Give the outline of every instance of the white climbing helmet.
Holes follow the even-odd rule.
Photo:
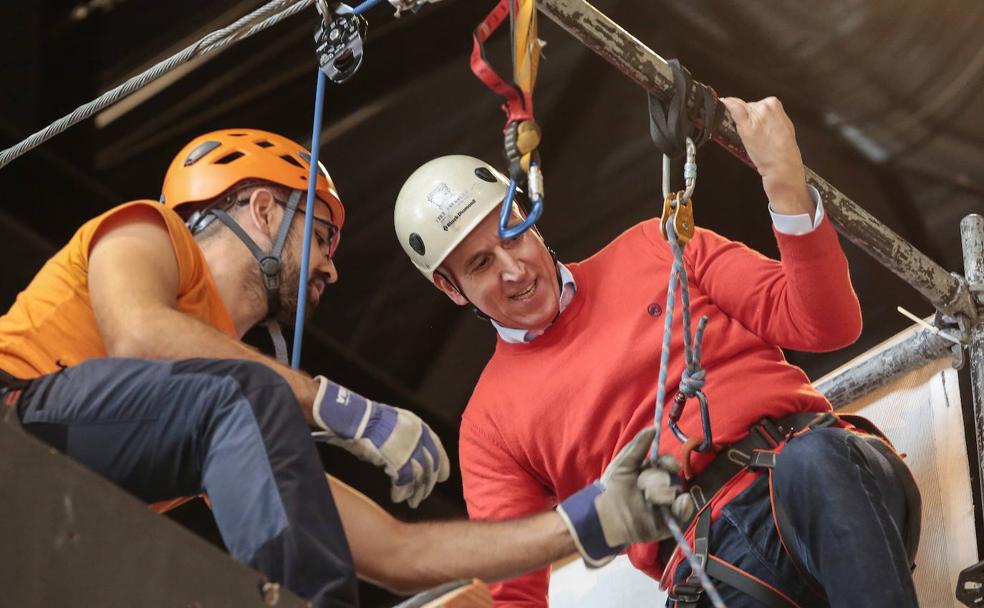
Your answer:
[[[460,242],[493,210],[500,205],[507,192],[509,180],[490,165],[476,158],[463,155],[449,155],[432,160],[419,167],[405,182],[398,196],[394,212],[394,225],[399,242],[418,270],[432,282],[435,271]]]

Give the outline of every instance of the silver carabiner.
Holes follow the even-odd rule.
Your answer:
[[[696,153],[696,146],[691,138],[687,136],[686,143],[686,160],[683,173],[685,186],[681,198],[681,202],[688,202],[695,188],[697,174]],[[674,191],[671,189],[672,173],[672,161],[670,157],[664,154],[662,166],[662,188],[664,200]]]

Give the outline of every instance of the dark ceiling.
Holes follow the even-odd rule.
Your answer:
[[[813,169],[949,270],[962,272],[957,222],[964,214],[984,211],[984,44],[984,4],[977,0],[838,0],[819,3],[790,0],[599,0],[595,5],[664,57],[679,57],[697,78],[725,94],[755,99],[774,94],[782,99],[797,128],[805,160]],[[438,155],[463,152],[499,162],[503,119],[498,100],[468,70],[471,32],[494,1],[446,0],[395,21],[387,4],[370,11],[365,63],[354,80],[328,88],[320,152],[350,213],[337,260],[341,277],[308,327],[303,366],[378,398],[414,408],[435,426],[454,455],[457,421],[494,342],[492,329],[433,290],[411,267],[394,238],[391,209],[403,179],[420,164]],[[163,171],[178,148],[197,133],[217,128],[250,127],[269,129],[309,144],[316,70],[312,35],[318,16],[310,9],[214,57],[188,65],[154,91],[110,108],[0,170],[0,305],[6,308],[43,262],[85,220],[125,200],[158,197]],[[536,93],[547,194],[542,231],[563,260],[584,258],[632,224],[658,213],[660,156],[648,140],[644,92],[543,16],[540,37],[547,42]],[[3,38],[0,142],[5,148],[127,78],[262,4],[256,1],[43,0],[0,5]],[[696,199],[697,223],[775,255],[766,204],[756,174],[718,148],[702,149]],[[865,332],[856,346],[830,355],[787,354],[815,378],[907,325],[896,304],[926,316],[932,310],[912,289],[846,243],[865,318]],[[388,507],[385,477],[335,451],[324,452],[329,468]],[[391,509],[405,518],[463,515],[459,478],[454,477],[417,511]],[[490,46],[500,67],[507,52],[504,32]],[[366,604],[387,601],[369,589]]]

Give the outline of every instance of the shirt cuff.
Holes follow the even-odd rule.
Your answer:
[[[809,233],[816,229],[822,222],[824,215],[824,211],[821,198],[817,190],[814,186],[807,184],[807,190],[816,208],[812,222],[809,214],[798,214],[794,215],[780,214],[773,211],[770,204],[769,209],[775,229],[779,232],[786,234],[795,236]]]

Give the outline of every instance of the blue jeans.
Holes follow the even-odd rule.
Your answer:
[[[765,474],[723,508],[719,519],[711,526],[710,553],[768,583],[805,608],[827,606],[861,608],[888,607],[901,608],[918,606],[909,563],[903,536],[908,508],[898,469],[888,460],[895,457],[873,447],[874,438],[865,438],[839,428],[825,428],[809,432],[790,441],[779,455],[773,473],[773,491],[788,517],[790,530],[784,529],[783,540],[826,594],[827,602],[800,573],[784,549],[774,523],[767,478]],[[728,608],[759,608],[760,602],[724,584],[715,583]],[[674,573],[674,582],[682,582],[690,573],[690,567],[684,562]],[[699,606],[711,606],[705,593]]]
[[[234,559],[250,565],[318,606],[357,606],[357,584],[348,544],[319,458],[297,402],[284,379],[259,363],[231,360],[150,361],[134,359],[96,359],[32,381],[20,398],[17,411],[25,430],[148,502],[207,492],[219,530]]]

